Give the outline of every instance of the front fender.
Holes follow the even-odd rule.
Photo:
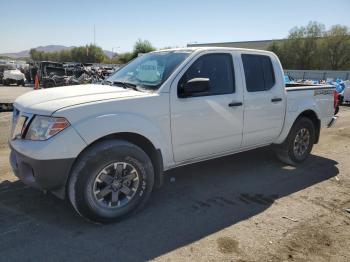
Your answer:
[[[88,145],[101,138],[110,135],[124,132],[133,133],[144,136],[146,138],[153,144],[156,149],[160,149],[162,154],[164,167],[168,166],[173,162],[170,137],[170,127],[166,128],[168,126],[167,122],[170,120],[164,119],[157,119],[157,121],[152,121],[146,117],[138,114],[122,112],[123,113],[112,113],[86,118],[74,123],[73,126]]]

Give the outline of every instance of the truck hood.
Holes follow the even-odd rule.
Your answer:
[[[19,97],[15,100],[14,105],[20,111],[29,113],[46,115],[50,115],[54,112],[60,109],[81,104],[99,101],[115,99],[123,99],[131,97],[146,96],[151,94],[146,92],[141,92],[114,86],[91,84],[87,85],[67,86],[48,89],[34,90]]]

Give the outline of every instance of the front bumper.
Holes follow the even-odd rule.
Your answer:
[[[65,185],[68,178],[71,167],[75,159],[73,158],[62,159],[42,160],[38,160],[24,155],[18,152],[11,146],[10,163],[12,167],[14,174],[24,183],[32,187],[37,188],[41,190],[46,190],[60,192],[64,192]],[[64,195],[60,195],[60,193],[56,193],[59,197],[64,198]]]
[[[16,84],[22,81],[24,81],[24,79],[20,79],[6,78],[7,79],[3,79],[3,81],[6,81],[11,84]]]

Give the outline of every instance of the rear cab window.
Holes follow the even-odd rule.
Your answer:
[[[253,92],[266,91],[272,88],[275,84],[275,77],[274,70],[272,64],[271,58],[267,55],[245,54],[241,55],[243,65],[246,83],[246,88],[248,92]]]

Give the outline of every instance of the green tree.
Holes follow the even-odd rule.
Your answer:
[[[107,59],[104,61],[109,61],[109,63],[118,64],[123,64],[127,63],[138,56],[140,54],[142,54],[150,52],[156,50],[148,40],[143,40],[139,39],[134,45],[133,51],[131,52],[126,52],[118,54],[117,54],[113,57],[111,59]]]
[[[95,45],[90,44],[85,46],[75,47],[69,50],[64,50],[57,52],[52,52],[48,53],[40,51],[33,49],[30,50],[30,56],[32,60],[38,61],[42,61],[46,60],[55,61],[65,62],[70,61],[85,63],[99,63],[105,60],[106,56],[101,48]]]
[[[146,53],[156,50],[148,40],[143,40],[139,39],[135,44],[132,52],[127,52],[119,54],[110,59],[106,56],[101,48],[97,46],[92,44],[84,46],[75,47],[69,50],[63,50],[58,52],[54,52],[48,53],[39,51],[35,49],[30,49],[30,56],[32,60],[39,61],[49,60],[52,61],[68,62],[69,61],[73,62],[90,63],[100,63],[102,62],[107,63],[124,64],[136,57],[141,53]]]
[[[132,54],[133,54],[133,58],[137,57],[139,54],[146,53],[156,50],[148,40],[144,40],[138,39],[134,46]]]
[[[40,61],[44,60],[45,54],[44,52],[36,50],[37,49],[30,49],[29,53],[32,60],[36,61]]]
[[[349,70],[350,66],[350,34],[348,26],[334,25],[331,29],[324,33],[324,37],[322,41],[322,59],[327,62],[325,66],[329,69],[336,70]]]
[[[291,69],[337,69],[349,67],[348,48],[349,50],[349,31],[347,27],[337,26],[331,28],[330,30],[326,31],[324,25],[317,22],[310,22],[306,27],[296,27],[291,30],[287,38],[283,41],[275,42],[270,45],[269,49],[278,55],[284,68]]]
[[[287,52],[294,57],[294,63],[292,63],[294,68],[303,69],[309,69],[313,67],[318,67],[318,54],[319,56],[318,40],[323,34],[325,29],[324,25],[316,22],[311,22],[305,27],[296,27],[291,30],[288,37],[288,41],[285,42],[285,52]]]
[[[118,64],[123,64],[127,63],[134,58],[134,57],[133,53],[129,52],[124,52],[126,53],[122,53],[116,56],[117,65]]]
[[[85,46],[75,47],[70,50],[71,52],[71,57],[72,61],[75,61],[85,63],[99,63],[103,61],[106,57],[106,56],[101,48],[97,46],[91,44]]]

